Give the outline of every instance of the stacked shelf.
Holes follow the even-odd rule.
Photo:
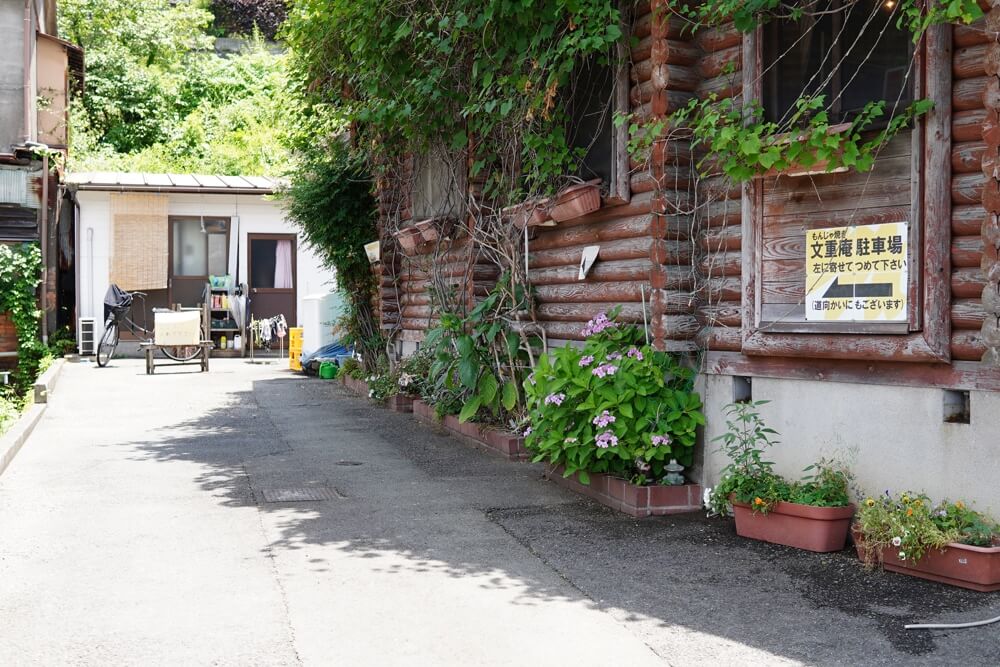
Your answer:
[[[215,344],[212,355],[218,357],[243,357],[244,349],[235,349],[232,345],[233,338],[238,335],[245,339],[244,332],[237,325],[230,308],[226,302],[230,297],[228,288],[212,288],[207,284],[205,307],[205,320],[209,326],[209,337]],[[223,347],[222,343],[224,338],[228,347]]]

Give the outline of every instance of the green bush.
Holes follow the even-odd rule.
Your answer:
[[[533,374],[524,384],[530,412],[530,426],[526,431],[526,445],[536,460],[564,466],[566,476],[579,472],[581,481],[588,483],[588,473],[608,473],[641,484],[658,483],[665,475],[664,467],[672,458],[687,466],[692,464],[697,428],[704,423],[700,396],[692,390],[693,372],[677,363],[674,358],[643,343],[643,336],[638,327],[618,325],[602,314],[590,322],[584,332],[588,337],[582,349],[568,345],[541,359]]]

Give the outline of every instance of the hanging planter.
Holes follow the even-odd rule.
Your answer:
[[[554,221],[560,222],[576,218],[598,210],[601,206],[600,189],[600,179],[574,185],[562,191],[556,198],[555,203],[551,210],[550,215]]]
[[[413,253],[418,245],[424,241],[419,230],[414,227],[408,227],[400,230],[396,235],[396,238],[404,252],[408,255]]]
[[[419,231],[423,242],[432,242],[438,240],[440,235],[433,219],[429,219],[416,223],[414,227]]]
[[[521,229],[538,226],[552,226],[556,224],[551,218],[547,209],[548,200],[544,199],[528,200],[520,204],[503,209],[502,213],[516,228]]]

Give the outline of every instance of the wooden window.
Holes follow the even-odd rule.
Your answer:
[[[872,172],[756,178],[745,186],[743,200],[743,350],[745,354],[836,358],[938,361],[949,360],[950,184],[951,48],[950,26],[930,28],[913,53],[912,94],[895,73],[899,54],[881,56],[881,44],[872,51],[875,64],[864,78],[869,82],[855,91],[843,79],[850,68],[844,55],[833,62],[843,63],[839,85],[833,69],[828,68],[829,90],[842,98],[838,120],[849,119],[867,100],[891,95],[931,99],[936,106],[909,132],[900,134],[881,151]],[[908,222],[907,321],[901,322],[809,321],[806,315],[806,235],[808,230],[884,223]],[[749,99],[764,100],[772,117],[781,117],[790,101],[784,85],[763,74],[766,50],[771,53],[789,39],[781,35],[776,43],[764,45],[769,32],[761,29],[744,40],[744,89]],[[799,67],[822,50],[824,35],[838,35],[843,42],[849,30],[820,32],[817,45],[798,47]],[[791,70],[777,70],[790,78]],[[798,91],[807,83],[799,78]]]
[[[448,217],[456,217],[461,214],[466,192],[466,164],[464,154],[456,154],[448,152],[440,145],[434,145],[426,153],[414,156],[412,195],[412,212],[414,220]]]
[[[625,116],[629,113],[628,42],[624,37],[606,54],[589,56],[577,65],[563,100],[569,119],[568,144],[582,151],[583,157],[579,173],[575,175],[585,180],[600,179],[607,200],[613,203],[626,203],[630,197],[627,145],[627,122],[615,127],[615,115]]]

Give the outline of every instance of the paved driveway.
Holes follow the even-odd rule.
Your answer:
[[[84,364],[67,365],[43,421],[0,481],[0,665],[389,665],[900,664],[998,664],[1000,652],[997,627],[944,634],[908,633],[900,627],[911,620],[977,619],[1000,614],[998,599],[901,577],[865,573],[849,555],[816,556],[736,539],[728,523],[695,516],[636,521],[594,505],[541,480],[537,466],[509,463],[467,447],[429,428],[346,395],[338,385],[293,375],[276,365],[250,365],[240,360],[219,360],[208,375],[181,370],[146,377],[138,360],[115,361],[107,370]]]

